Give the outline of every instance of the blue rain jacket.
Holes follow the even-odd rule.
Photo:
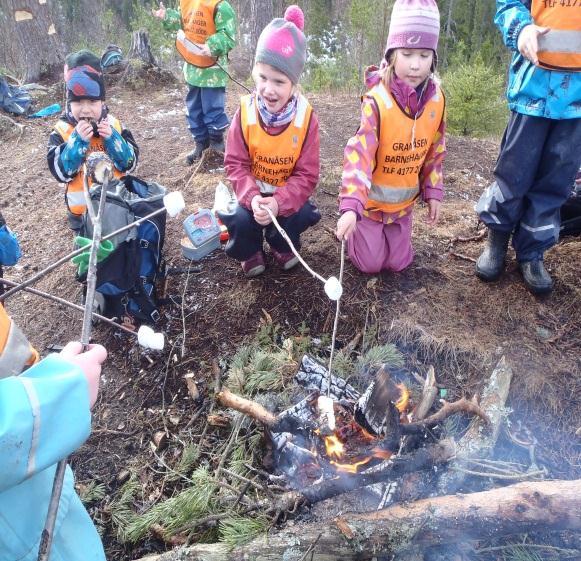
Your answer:
[[[41,533],[44,526],[57,462],[71,453],[85,441],[90,432],[90,412],[86,378],[78,367],[56,355],[51,355],[16,377],[0,378],[0,561],[36,561]],[[50,557],[51,561],[105,561],[101,540],[91,520],[75,491],[72,471],[67,468]]]
[[[532,0],[497,0],[495,22],[502,33],[504,42],[508,48],[514,51],[510,68],[507,91],[509,109],[525,115],[555,119],[581,118],[581,72],[566,73],[548,70],[535,66],[518,52],[517,44],[518,36],[525,26],[534,23],[530,10]]]

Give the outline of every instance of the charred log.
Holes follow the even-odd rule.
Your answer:
[[[382,366],[365,392],[355,404],[354,413],[355,420],[372,435],[381,437],[396,445],[400,437],[400,416],[395,404],[401,398],[401,390],[392,379],[386,367]],[[393,447],[388,446],[391,450]]]
[[[581,480],[524,483],[473,494],[436,497],[365,514],[347,514],[332,522],[328,520],[289,527],[278,533],[272,533],[229,552],[220,544],[202,544],[147,558],[147,561],[239,561],[246,559],[260,559],[264,561],[278,561],[282,559],[300,559],[318,538],[317,545],[311,551],[313,561],[327,561],[332,558],[347,561],[367,561],[380,554],[401,553],[419,545],[425,547],[452,542],[464,542],[539,531],[581,530]]]
[[[343,475],[322,481],[301,491],[301,495],[307,503],[312,504],[338,495],[343,493],[402,476],[403,474],[432,469],[436,465],[449,461],[455,455],[455,444],[449,440],[444,440],[436,444],[420,449],[411,454],[396,456],[363,472],[352,475]]]

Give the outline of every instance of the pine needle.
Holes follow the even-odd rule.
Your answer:
[[[393,367],[401,367],[404,363],[404,358],[402,354],[395,345],[391,344],[370,347],[356,362],[356,371],[362,371],[366,368],[378,368],[383,364]]]
[[[100,483],[97,484],[93,479],[86,485],[78,485],[78,493],[81,500],[83,504],[87,505],[93,502],[100,501],[105,497],[106,493],[106,489],[104,484]]]
[[[174,481],[180,478],[180,476],[189,477],[192,468],[199,458],[200,454],[198,446],[194,444],[190,444],[183,449],[183,450],[179,460],[174,467],[174,472],[168,473],[167,477],[168,481]]]
[[[269,526],[269,521],[267,517],[259,516],[252,518],[248,518],[237,516],[220,521],[219,527],[220,535],[220,541],[230,547],[231,549],[249,542],[260,534],[265,532]]]
[[[134,519],[126,528],[123,536],[124,540],[133,543],[142,538],[153,524],[160,524],[167,531],[167,535],[170,536],[181,528],[194,521],[211,513],[214,507],[214,499],[216,492],[216,485],[215,481],[205,468],[199,468],[192,474],[192,485],[171,498],[157,504],[148,511]]]

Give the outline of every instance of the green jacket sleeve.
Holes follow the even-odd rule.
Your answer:
[[[231,5],[225,0],[218,4],[217,12],[214,19],[217,32],[209,37],[206,42],[213,56],[219,56],[227,54],[235,45],[236,29],[236,18],[235,13]]]

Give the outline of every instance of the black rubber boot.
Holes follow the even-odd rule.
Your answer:
[[[202,153],[208,148],[210,144],[209,140],[201,142],[196,141],[195,145],[195,149],[187,155],[186,160],[187,165],[191,165],[202,157]]]
[[[522,262],[519,263],[519,268],[523,276],[524,283],[533,294],[545,294],[551,292],[553,285],[553,280],[545,268],[542,258],[530,261]]]
[[[209,148],[218,152],[223,153],[225,152],[225,146],[223,133],[221,132],[210,135],[210,141]]]
[[[495,230],[489,227],[487,244],[484,250],[479,257],[476,264],[476,275],[481,279],[488,282],[497,280],[503,271],[506,254],[511,233]]]

